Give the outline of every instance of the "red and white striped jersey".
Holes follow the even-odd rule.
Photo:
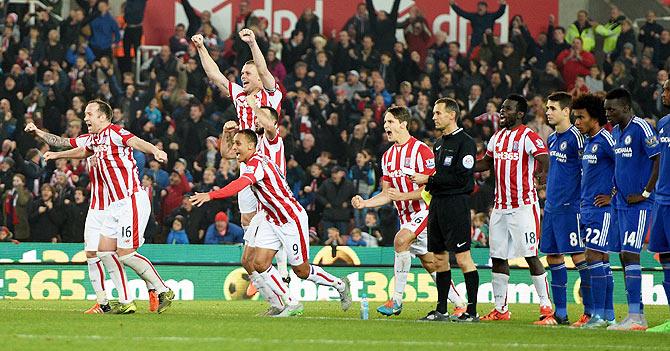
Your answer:
[[[247,95],[242,86],[232,82],[229,82],[229,91],[237,112],[239,126],[240,130],[247,129],[255,130],[256,118],[252,108],[248,105],[246,97]],[[255,96],[259,106],[269,106],[280,112],[281,102],[283,95],[279,88],[279,84],[275,82],[275,89],[271,91],[264,88],[260,89],[258,93]]]
[[[534,174],[539,164],[535,157],[548,154],[546,146],[539,135],[523,124],[513,129],[504,128],[494,134],[487,146],[486,155],[494,159],[494,170],[496,183],[495,196],[495,209],[513,209],[521,206],[534,204],[538,202],[538,198],[534,183]]]
[[[91,188],[91,209],[104,209],[113,203],[133,194],[141,187],[136,162],[132,153],[132,148],[127,145],[127,141],[135,136],[121,127],[111,124],[97,134],[86,134],[68,140],[72,147],[83,147],[94,154],[87,159]]]
[[[267,218],[270,222],[280,226],[292,222],[299,222],[297,214],[305,210],[303,208],[295,198],[277,164],[271,161],[267,156],[254,154],[247,163],[244,171],[240,176],[249,179],[252,183],[252,188],[258,200],[260,208],[264,210]]]
[[[284,145],[283,138],[279,135],[278,131],[275,136],[274,140],[269,140],[264,134],[260,137],[258,142],[257,149],[258,153],[262,155],[267,156],[270,160],[278,165],[281,172],[284,176],[286,173],[286,162],[284,150]]]
[[[403,171],[403,169],[410,169],[414,172],[429,175],[433,175],[435,168],[435,158],[433,152],[427,145],[413,137],[410,137],[409,141],[402,145],[394,144],[385,152],[382,158],[382,180],[389,183],[391,188],[398,189],[400,192],[407,193],[418,190],[422,187],[413,183]],[[396,208],[402,224],[410,222],[412,214],[429,208],[422,198],[418,200],[393,201]]]

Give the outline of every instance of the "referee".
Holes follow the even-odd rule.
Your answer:
[[[468,304],[467,312],[459,316],[452,316],[451,320],[458,322],[479,322],[476,309],[479,277],[470,253],[471,240],[470,195],[474,188],[474,167],[476,159],[476,146],[474,140],[456,124],[461,112],[455,99],[441,98],[436,101],[433,110],[433,118],[436,128],[442,132],[442,137],[436,141],[434,148],[436,172],[431,176],[416,174],[411,179],[418,184],[426,184],[425,190],[429,192],[431,196],[428,219],[428,250],[435,254],[436,280],[438,299],[436,310],[429,313],[423,320],[442,321],[448,320],[447,298],[451,282],[451,272],[449,262],[449,252],[454,252],[459,266],[463,273],[467,291]]]

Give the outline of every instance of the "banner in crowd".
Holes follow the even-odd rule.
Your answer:
[[[38,244],[24,243],[19,245],[0,244],[0,299],[13,299],[94,300],[95,295],[87,280],[87,266],[70,264],[86,262],[81,244]],[[156,263],[158,271],[180,300],[231,300],[258,299],[257,295],[248,297],[246,291],[250,281],[244,269],[236,265],[242,252],[240,246],[167,245],[145,245],[140,251]],[[358,300],[365,293],[371,301],[385,301],[392,295],[394,282],[393,277],[393,248],[312,247],[310,262],[325,266],[328,271],[340,277],[348,276],[351,281],[354,300]],[[408,285],[405,292],[405,301],[435,301],[437,297],[436,288],[429,274],[419,268],[413,268],[408,277]],[[510,303],[536,303],[538,298],[526,269],[512,269],[508,297]],[[642,276],[642,298],[644,304],[666,304],[667,300],[662,285],[662,271],[647,271]],[[291,290],[304,301],[333,300],[338,298],[337,292],[330,288],[317,286],[311,282],[295,278],[291,282]],[[480,288],[478,298],[480,302],[493,302],[490,269],[480,269]],[[131,294],[139,300],[147,299],[147,291],[144,282],[127,268]],[[569,270],[569,301],[580,302],[579,288],[579,274],[574,270]],[[622,274],[615,271],[615,303],[626,303]],[[473,249],[473,256],[479,266],[488,266],[488,249]],[[643,253],[642,263],[645,268],[659,267],[651,254]],[[453,277],[459,291],[464,294],[465,288],[461,275],[457,270]],[[111,280],[107,279],[106,284],[113,287]]]
[[[353,16],[359,3],[364,0],[249,0],[250,7],[256,16],[263,17],[268,21],[268,33],[278,33],[287,39],[305,8],[311,8],[319,18],[322,32],[329,36],[332,30],[340,30],[349,18]],[[409,17],[409,9],[416,5],[420,9],[427,21],[432,32],[442,31],[448,34],[448,41],[459,41],[464,52],[469,42],[470,25],[469,21],[456,15],[449,5],[449,1],[419,0],[401,0],[399,8],[399,23]],[[144,21],[144,30],[147,45],[159,45],[167,43],[177,23],[189,25],[180,0],[170,1],[151,1],[147,3]],[[546,30],[549,15],[554,14],[558,21],[558,0],[529,1],[523,0],[507,0],[508,6],[504,15],[496,21],[495,31],[501,38],[501,42],[507,42],[509,25],[513,16],[521,14],[533,36]],[[235,30],[235,21],[239,14],[239,0],[191,0],[190,2],[196,11],[209,11],[212,15],[212,23],[219,32],[221,39],[227,39]],[[393,0],[374,0],[375,9],[391,12]],[[459,0],[458,5],[466,11],[475,12],[478,0]],[[499,5],[498,1],[488,0],[489,12],[497,11]],[[398,30],[397,37],[402,41],[402,30]]]

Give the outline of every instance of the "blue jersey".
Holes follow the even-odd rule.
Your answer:
[[[550,135],[548,139],[550,158],[549,170],[547,180],[545,211],[550,212],[558,212],[562,211],[579,212],[580,196],[581,174],[581,161],[583,149],[583,137],[579,131],[575,126],[571,126],[569,129],[561,133],[555,132]]]
[[[593,136],[585,139],[582,161],[581,203],[581,212],[588,212],[600,209],[605,210],[609,210],[610,206],[599,208],[594,205],[596,195],[607,195],[612,194],[615,156],[613,147],[615,143],[611,134],[605,129],[601,129],[598,133]]]
[[[656,188],[656,202],[663,205],[670,205],[670,115],[667,115],[659,121],[657,126],[659,131],[660,151],[660,155],[659,176]]]
[[[614,149],[615,155],[615,167],[614,182],[617,189],[615,206],[619,209],[636,208],[650,208],[654,201],[654,193],[647,200],[630,206],[626,200],[628,195],[642,193],[651,175],[653,167],[652,158],[660,153],[660,146],[656,132],[644,119],[634,116],[622,130],[620,125],[615,126],[612,132],[615,143]]]

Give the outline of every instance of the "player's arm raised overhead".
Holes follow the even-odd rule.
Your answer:
[[[267,64],[261,50],[256,41],[255,34],[252,29],[244,28],[239,33],[241,39],[248,44],[251,50],[253,59],[264,88],[270,91],[274,91],[276,86],[274,77],[267,67]]]
[[[275,124],[275,121],[271,118],[269,110],[259,107],[259,106],[255,97],[251,94],[247,96],[247,101],[249,105],[252,109],[256,117],[257,122],[264,130],[265,135],[268,140],[274,140],[277,134],[277,128]]]
[[[125,143],[132,148],[142,152],[146,154],[152,154],[157,161],[163,163],[167,162],[167,153],[164,151],[159,149],[154,145],[136,136],[133,136]]]
[[[228,96],[230,96],[229,85],[229,81],[221,71],[215,61],[210,56],[206,47],[203,43],[204,39],[202,35],[196,33],[191,39],[197,50],[204,70],[208,78]]]
[[[219,148],[220,154],[222,158],[229,159],[234,159],[236,156],[232,149],[233,143],[233,139],[235,134],[238,129],[238,124],[234,121],[228,121],[224,124],[223,131],[221,141]]]
[[[44,157],[45,161],[60,159],[83,159],[93,155],[93,152],[83,147],[74,148],[67,150],[58,152],[54,152],[50,151],[44,153]]]
[[[41,130],[36,127],[33,123],[28,123],[25,128],[24,131],[32,134],[37,136],[41,138],[49,145],[53,147],[66,148],[71,148],[72,146],[70,143],[68,138],[64,138]]]

